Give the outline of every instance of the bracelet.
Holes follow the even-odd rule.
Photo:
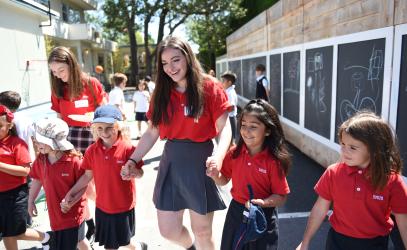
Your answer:
[[[130,161],[131,161],[137,165],[138,163],[139,162],[131,158],[127,159]]]

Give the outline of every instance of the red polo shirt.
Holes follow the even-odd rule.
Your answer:
[[[81,162],[78,156],[63,155],[58,161],[53,164],[49,162],[46,155],[40,154],[34,162],[30,174],[31,177],[40,181],[44,189],[46,195],[46,199],[50,221],[51,230],[57,231],[79,226],[84,221],[86,214],[86,209],[85,209],[87,202],[85,194],[65,215],[61,210],[60,203],[64,198],[67,193],[74,185],[83,174],[84,170],[80,168]]]
[[[233,107],[228,102],[227,96],[222,88],[216,83],[206,78],[203,83],[204,95],[204,105],[203,114],[197,119],[185,115],[186,109],[186,94],[176,91],[175,88],[171,90],[170,103],[168,109],[170,120],[168,124],[159,123],[159,130],[160,138],[175,139],[188,139],[197,142],[201,142],[209,140],[215,137],[218,133],[216,126],[216,120],[226,111]],[[151,104],[150,104],[147,116],[150,120],[153,108]]]
[[[96,97],[96,104],[100,104],[106,95],[100,82],[96,78],[90,77],[90,83],[93,87],[94,95],[92,92],[87,82],[87,79],[82,81],[84,88],[80,96],[72,100],[69,99],[68,85],[66,83],[64,86],[64,98],[59,98],[53,94],[51,96],[51,102],[52,104],[51,109],[61,114],[61,118],[70,126],[74,126],[85,127],[90,125],[89,123],[76,121],[69,118],[68,115],[75,114],[83,115],[88,112],[92,112],[96,109],[95,104],[94,96]]]
[[[123,180],[120,174],[121,168],[127,161],[135,149],[135,147],[131,143],[119,138],[110,149],[106,148],[100,139],[91,145],[85,152],[82,168],[88,170],[92,170],[96,189],[96,207],[107,213],[112,214],[124,212],[128,211],[134,207],[136,199],[135,186],[135,179],[128,180],[130,181]],[[143,163],[142,161],[138,163],[138,167],[142,167]]]
[[[27,144],[23,140],[16,136],[12,136],[10,135],[0,140],[0,162],[12,165],[23,166],[27,166],[31,161],[30,155],[29,153]],[[26,183],[26,177],[22,176],[16,176],[0,171],[0,192],[11,190],[25,183]]]
[[[242,204],[249,200],[249,194],[247,185],[251,183],[255,199],[264,199],[273,194],[285,195],[290,192],[288,184],[285,176],[282,172],[280,173],[278,166],[280,164],[273,156],[268,153],[266,149],[253,156],[250,155],[246,147],[244,145],[238,158],[233,159],[232,154],[236,148],[234,148],[229,151],[224,159],[221,172],[225,177],[232,179],[232,187],[231,192],[233,199]]]
[[[366,173],[367,169],[359,169],[356,167],[350,167],[343,163],[339,163],[331,166],[326,170],[314,188],[317,193],[323,198],[333,202],[333,213],[329,219],[331,224],[335,231],[351,237],[360,238],[370,238],[388,235],[393,227],[393,222],[390,217],[390,212],[407,214],[407,188],[400,175],[392,174],[389,179],[388,183],[383,191],[375,191],[366,177]]]

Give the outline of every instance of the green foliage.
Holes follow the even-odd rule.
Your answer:
[[[222,0],[217,1],[216,0],[202,9],[203,11],[201,14],[192,16],[187,24],[188,34],[191,40],[199,45],[199,53],[200,59],[206,69],[213,68],[215,67],[216,56],[223,55],[226,51],[226,38],[231,32],[231,21],[235,18],[240,18],[244,16],[245,10],[239,6],[241,0],[222,1]]]
[[[242,0],[240,7],[241,7],[247,10],[246,15],[242,16],[243,17],[232,18],[231,27],[233,32],[239,28],[252,19],[265,10],[269,8],[277,2],[280,0]]]
[[[56,46],[53,39],[51,39],[53,38],[47,35],[44,35],[45,44],[46,50],[46,54],[49,55],[51,54],[52,49]]]

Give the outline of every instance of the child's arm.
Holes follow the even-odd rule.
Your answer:
[[[306,250],[309,248],[309,244],[312,238],[316,232],[319,228],[326,216],[330,206],[331,202],[331,201],[325,199],[320,196],[319,196],[312,209],[310,216],[308,220],[306,229],[304,233],[303,239],[302,241],[296,249],[297,250]]]
[[[217,131],[220,131],[218,135],[218,143],[217,147],[216,152],[214,152],[213,156],[208,157],[207,161],[213,159],[217,160],[217,166],[218,170],[221,170],[223,160],[229,148],[231,140],[232,135],[230,122],[229,119],[228,112],[226,111],[217,119],[215,124],[216,126]]]
[[[407,249],[407,214],[394,214],[394,215],[396,219],[397,225],[399,229],[400,234],[405,248]]]
[[[142,136],[136,148],[130,157],[132,159],[137,162],[141,161],[143,156],[153,147],[159,136],[159,132],[158,128],[153,126],[150,121],[149,123],[148,121],[148,127],[146,131]],[[132,178],[130,175],[135,167],[136,167],[136,163],[131,160],[128,160],[122,168],[121,171],[122,178],[125,180],[128,180]]]
[[[28,211],[31,217],[35,217],[38,215],[35,203],[35,200],[39,193],[42,186],[42,184],[39,180],[35,179],[32,179],[31,185],[29,190],[28,207]]]
[[[22,165],[21,166],[19,165],[5,164],[7,163],[0,162],[0,171],[14,176],[26,176],[29,174],[30,170],[30,164]]]
[[[77,202],[78,202],[86,190],[88,183],[92,180],[93,176],[93,171],[91,170],[86,170],[84,174],[80,177],[73,187],[69,190],[65,197],[61,202],[61,209],[64,213],[68,212],[71,207]]]
[[[223,175],[222,174],[218,169],[216,160],[212,158],[209,158],[206,162],[206,167],[207,167],[206,171],[206,175],[210,177],[214,180],[215,184],[218,185],[222,186],[227,184],[228,183],[230,179],[229,179]]]
[[[262,207],[278,207],[283,206],[287,199],[287,196],[285,195],[273,194],[272,195],[264,199],[252,199],[251,202]]]

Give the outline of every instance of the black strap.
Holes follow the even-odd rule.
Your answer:
[[[254,199],[254,195],[252,187],[249,183],[247,186],[249,191],[250,200]]]

